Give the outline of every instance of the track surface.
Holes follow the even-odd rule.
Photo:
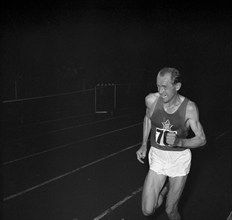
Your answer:
[[[147,161],[144,166],[136,160],[135,152],[139,148],[142,137],[142,126],[143,114],[123,114],[110,116],[106,115],[90,115],[82,118],[74,117],[59,119],[5,129],[3,140],[4,144],[3,153],[3,220],[58,220],[121,219],[142,220],[147,218],[142,215],[140,206],[142,185],[148,168]],[[192,150],[193,157],[191,171],[180,204],[180,209],[184,220],[226,219],[232,209],[231,158],[231,138],[227,129],[208,140],[207,146],[203,148]],[[153,219],[162,220],[167,219],[163,205],[156,214]]]

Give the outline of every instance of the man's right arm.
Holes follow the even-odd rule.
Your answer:
[[[146,110],[146,114],[144,118],[143,125],[143,137],[142,146],[147,146],[147,143],[151,128],[151,122],[149,114],[150,114],[149,111],[148,107]]]
[[[148,111],[149,111],[147,108],[146,113],[146,114],[143,121],[143,139],[142,144],[138,151],[136,152],[137,158],[140,161],[138,162],[144,163],[143,159],[146,157],[147,149],[147,143],[149,135],[151,128],[151,122],[149,117],[148,115]]]
[[[144,118],[143,125],[143,137],[142,146],[145,145],[147,145],[147,143],[151,128],[151,122],[150,118],[154,110],[155,105],[157,101],[159,95],[157,94],[159,93],[152,93],[148,95],[147,95],[145,99],[146,109],[146,114]]]
[[[149,94],[145,99],[146,107],[146,113],[143,122],[143,137],[142,144],[138,151],[136,152],[137,156],[137,158],[141,163],[145,163],[141,160],[144,159],[146,157],[147,145],[147,143],[151,129],[151,122],[150,117],[152,113],[153,109],[154,111],[154,106],[156,102],[157,98],[157,94],[156,93],[154,94]]]

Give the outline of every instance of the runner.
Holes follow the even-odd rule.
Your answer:
[[[147,109],[143,125],[143,140],[142,145],[136,153],[137,154],[137,158],[142,164],[147,152],[147,141],[150,134],[151,147],[148,156],[149,164],[150,168],[145,179],[142,196],[142,210],[144,215],[147,216],[154,214],[155,210],[162,204],[164,197],[167,192],[166,207],[166,212],[170,220],[177,220],[181,219],[178,209],[178,203],[184,188],[191,165],[191,153],[190,149],[199,147],[205,145],[206,139],[202,126],[199,120],[198,110],[196,104],[178,93],[181,87],[180,76],[179,71],[174,68],[164,68],[157,74],[157,83],[158,93],[149,94],[145,99]],[[195,135],[193,138],[187,138],[189,127]]]

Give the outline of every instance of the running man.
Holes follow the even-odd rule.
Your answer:
[[[201,124],[199,121],[199,116],[196,104],[178,93],[181,87],[180,76],[179,71],[174,68],[164,68],[157,74],[157,83],[158,93],[149,94],[145,99],[146,107],[146,113],[143,124],[143,140],[142,145],[136,153],[137,155],[137,159],[142,163],[144,163],[143,159],[146,157],[147,149],[147,142],[150,134],[150,139],[151,147],[148,154],[149,170],[145,179],[142,196],[142,211],[145,216],[153,215],[155,211],[162,203],[167,192],[166,203],[166,212],[170,220],[180,220],[181,218],[178,209],[178,203],[184,188],[191,165],[191,153],[190,149],[199,147],[206,144],[206,138]],[[187,138],[189,128],[194,132],[194,137],[191,138]],[[168,176],[168,182],[166,180]]]

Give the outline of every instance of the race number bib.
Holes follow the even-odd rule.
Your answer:
[[[156,128],[155,139],[157,144],[161,145],[162,146],[168,146],[170,145],[166,142],[166,138],[168,133],[172,133],[177,134],[177,131],[172,131],[171,128],[173,125],[171,125],[169,120],[165,121],[167,122],[162,122],[163,128]]]
[[[166,138],[168,133],[172,133],[177,134],[177,131],[173,131],[157,128],[156,127],[155,139],[157,144],[161,145],[162,146],[169,146],[167,142],[166,143]]]

